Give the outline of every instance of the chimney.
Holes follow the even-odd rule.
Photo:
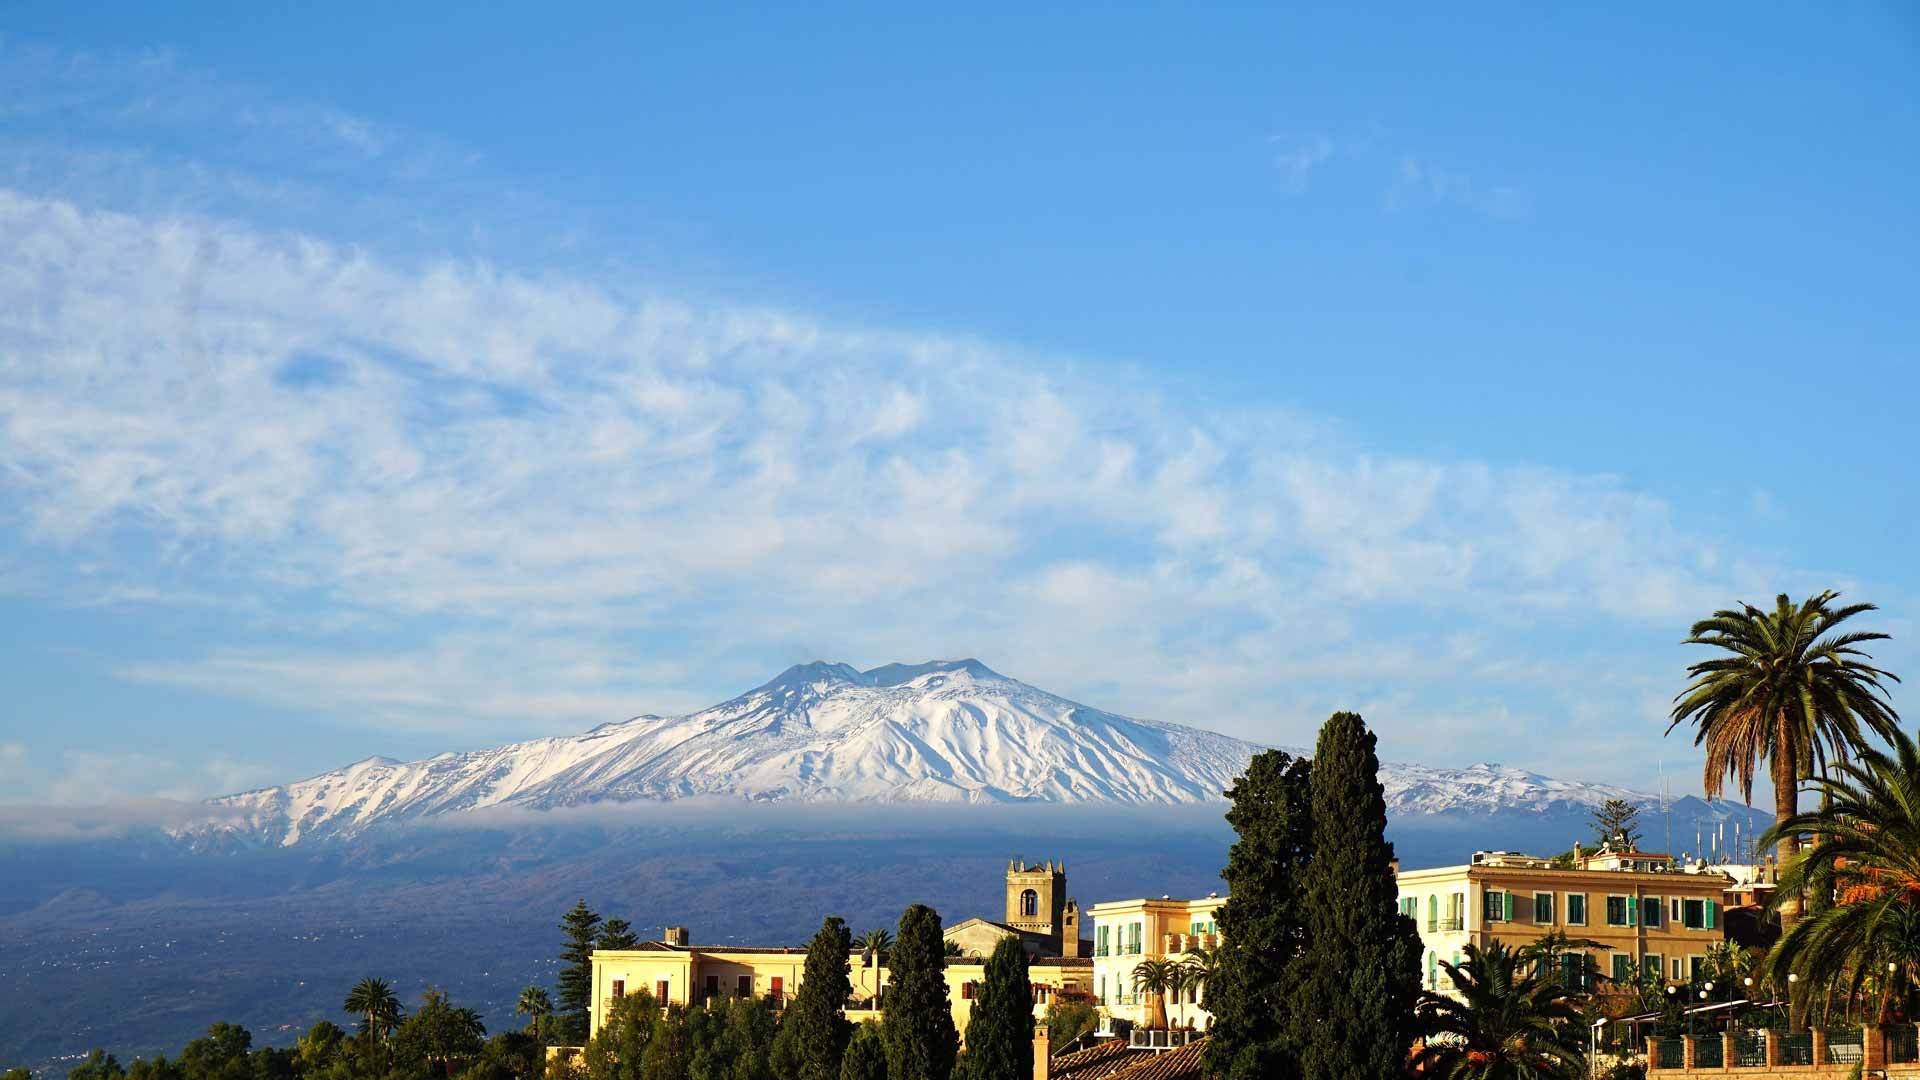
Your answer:
[[[1051,1051],[1049,1026],[1043,1021],[1035,1025],[1035,1033],[1033,1041],[1033,1080],[1050,1080],[1051,1064]]]
[[[662,940],[664,944],[683,948],[689,946],[690,936],[688,927],[674,926],[663,927],[664,932]]]
[[[1572,862],[1575,869],[1580,868],[1581,854],[1581,847],[1580,842],[1576,840],[1573,844],[1572,849]]]

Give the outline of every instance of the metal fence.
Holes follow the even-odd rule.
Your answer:
[[[1657,1039],[1660,1068],[1681,1069],[1684,1062],[1684,1039],[1675,1037]]]
[[[1920,1062],[1920,1030],[1909,1024],[1904,1024],[1886,1029],[1888,1057],[1889,1063],[1909,1063]]]
[[[1734,1035],[1734,1067],[1751,1067],[1764,1066],[1766,1062],[1766,1033],[1759,1030],[1735,1030]]]
[[[1696,1037],[1693,1041],[1695,1053],[1694,1063],[1696,1069],[1721,1069],[1724,1062],[1724,1046],[1722,1038],[1717,1034],[1709,1034]]]
[[[1853,1064],[1863,1061],[1863,1036],[1861,1028],[1834,1028],[1827,1031],[1827,1064]]]
[[[1810,1033],[1778,1034],[1781,1045],[1780,1065],[1813,1065],[1812,1037]]]

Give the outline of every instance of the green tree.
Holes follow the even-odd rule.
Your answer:
[[[726,1080],[774,1080],[769,1065],[770,1050],[776,1035],[777,1020],[771,1007],[764,999],[740,998],[726,1004],[724,1026],[719,1038],[717,1057],[724,1063],[720,1075]]]
[[[421,1006],[400,1025],[392,1039],[396,1058],[404,1062],[424,1064],[451,1078],[456,1063],[478,1056],[485,1044],[486,1030],[478,1012],[472,1008],[455,1006],[444,992],[430,989],[425,992]]]
[[[1824,774],[1828,761],[1846,761],[1869,734],[1885,739],[1898,732],[1898,720],[1882,680],[1896,678],[1868,663],[1872,657],[1856,646],[1889,637],[1883,633],[1837,629],[1854,616],[1877,609],[1872,604],[1833,605],[1839,594],[1829,590],[1796,605],[1781,593],[1771,613],[1745,603],[1740,610],[1726,609],[1694,624],[1685,643],[1704,645],[1725,653],[1689,666],[1690,683],[1676,699],[1668,731],[1690,721],[1695,727],[1695,745],[1707,749],[1703,785],[1708,798],[1719,798],[1726,780],[1735,780],[1748,803],[1760,761],[1767,761],[1774,791],[1776,823],[1767,835],[1778,845],[1779,865],[1788,869],[1800,851],[1798,832],[1782,826],[1798,814],[1799,783]],[[1801,894],[1783,887],[1774,891],[1783,929],[1790,929],[1804,911]]]
[[[1299,1075],[1298,1048],[1286,1023],[1287,997],[1306,940],[1300,893],[1303,874],[1312,857],[1311,763],[1275,749],[1254,755],[1245,772],[1226,793],[1231,803],[1225,817],[1237,833],[1223,876],[1229,887],[1229,899],[1217,916],[1222,943],[1215,957],[1216,969],[1204,988],[1203,1004],[1213,1018],[1204,1058],[1207,1074],[1234,1080]]]
[[[245,1027],[225,1022],[218,1022],[210,1026],[206,1034],[186,1044],[178,1058],[177,1067],[188,1080],[249,1080],[253,1072],[249,1058],[252,1045],[251,1033]]]
[[[1072,994],[1063,991],[1054,993],[1042,1020],[1047,1026],[1050,1043],[1056,1052],[1061,1052],[1077,1040],[1096,1029],[1099,1021],[1098,1009],[1094,1002],[1082,994]]]
[[[339,1059],[347,1043],[347,1034],[330,1020],[322,1020],[315,1023],[308,1032],[297,1039],[295,1049],[300,1072],[304,1074],[316,1074]]]
[[[25,1067],[13,1067],[0,1073],[0,1080],[35,1080],[33,1072]]]
[[[481,1062],[487,1066],[487,1076],[473,1080],[539,1080],[544,1072],[545,1058],[544,1046],[534,1035],[521,1031],[503,1031],[487,1041],[481,1055]]]
[[[381,979],[365,977],[349,991],[343,1006],[344,1011],[360,1018],[360,1029],[362,1037],[369,1049],[386,1038],[397,1027],[403,1013],[398,998],[388,983]]]
[[[67,1074],[69,1080],[117,1080],[126,1074],[115,1056],[95,1047],[80,1063],[70,1068]]]
[[[1182,979],[1185,987],[1194,990],[1203,995],[1208,984],[1219,970],[1220,950],[1196,945],[1190,947],[1179,962],[1182,969]]]
[[[1019,1080],[1032,1074],[1033,1000],[1028,956],[1020,937],[1009,936],[999,940],[985,966],[983,981],[968,1020],[966,1043],[966,1080]]]
[[[559,927],[564,937],[564,945],[560,955],[561,965],[557,978],[558,991],[557,1034],[563,1044],[578,1045],[585,1041],[589,1030],[592,993],[592,953],[596,947],[601,917],[587,906],[583,898],[564,915]]]
[[[515,1013],[529,1016],[528,1034],[541,1035],[544,1020],[553,1014],[553,1003],[545,988],[536,985],[525,988],[521,993],[516,1005]]]
[[[585,1073],[590,1080],[638,1080],[646,1046],[652,1037],[659,1008],[651,993],[642,991],[613,999],[610,1003],[600,1032],[587,1043],[584,1055]]]
[[[633,932],[630,924],[627,920],[616,918],[607,918],[599,929],[596,948],[609,951],[630,950],[636,948],[639,943],[638,935]]]
[[[802,981],[782,1019],[779,1037],[784,1041],[794,1080],[837,1080],[844,1051],[851,1036],[852,1025],[845,1019],[844,1008],[851,992],[850,965],[851,935],[842,919],[829,916],[809,944]]]
[[[890,960],[883,1028],[889,1080],[950,1080],[957,1054],[958,1034],[954,1026],[945,975],[946,952],[939,915],[933,908],[916,903],[905,910],[899,924],[896,941]]]
[[[1888,750],[1862,747],[1852,761],[1834,764],[1831,775],[1814,780],[1812,789],[1821,796],[1821,807],[1778,822],[1759,838],[1761,844],[1773,843],[1789,832],[1812,839],[1817,857],[1802,858],[1783,870],[1769,909],[1784,908],[1789,892],[1835,897],[1833,903],[1810,913],[1788,930],[1766,958],[1766,973],[1780,986],[1789,972],[1809,987],[1841,986],[1851,995],[1893,963],[1895,978],[1883,981],[1883,998],[1898,988],[1903,995],[1920,979],[1920,751],[1911,735],[1895,730]]]
[[[861,1023],[849,1043],[843,1059],[839,1080],[888,1080],[885,1043],[880,1025],[872,1022]]]
[[[1631,803],[1620,799],[1608,799],[1592,813],[1591,817],[1598,844],[1614,844],[1618,850],[1638,850],[1641,834],[1637,820],[1640,809]]]
[[[884,928],[875,928],[868,931],[856,940],[862,949],[874,953],[883,963],[885,954],[893,947],[894,939],[892,933]]]
[[[652,1033],[642,1054],[639,1073],[640,1080],[685,1080],[691,1063],[693,1049],[690,1035],[687,1011],[683,1006],[671,1004],[654,1018]]]
[[[1467,943],[1462,963],[1440,962],[1459,995],[1458,999],[1436,994],[1424,994],[1417,1008],[1424,1044],[1414,1063],[1425,1075],[1472,1080],[1574,1080],[1585,1075],[1581,1040],[1584,1030],[1566,989],[1555,981],[1524,973],[1527,963],[1497,940],[1484,947]]]
[[[1287,1021],[1301,1050],[1301,1074],[1308,1080],[1377,1080],[1402,1074],[1413,1038],[1413,1009],[1419,993],[1420,940],[1414,923],[1397,910],[1398,893],[1392,874],[1393,848],[1385,839],[1386,814],[1373,735],[1357,713],[1335,713],[1320,730],[1310,778],[1313,853],[1300,878],[1307,947],[1299,959],[1302,969],[1292,983]]]

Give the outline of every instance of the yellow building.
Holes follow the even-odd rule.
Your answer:
[[[718,998],[745,997],[772,998],[778,1005],[792,999],[803,981],[806,949],[690,945],[684,929],[670,927],[665,940],[645,942],[633,950],[597,950],[592,956],[593,984],[590,1033],[599,1034],[614,1000],[629,994],[648,992],[660,1003],[697,1006]],[[1034,1015],[1042,1015],[1056,992],[1087,993],[1094,963],[1086,958],[1031,957],[1029,977],[1034,989]],[[877,1006],[885,1002],[886,968],[858,949],[849,954],[852,991],[846,1014],[854,1022],[881,1017]],[[963,1035],[983,976],[984,958],[958,957],[947,960],[946,977],[955,1026]]]
[[[1696,982],[1709,947],[1723,940],[1721,921],[1723,894],[1731,879],[1716,871],[1690,872],[1676,868],[1670,855],[1636,852],[1615,853],[1605,849],[1584,857],[1576,850],[1573,868],[1560,868],[1543,859],[1507,852],[1478,852],[1467,865],[1398,872],[1400,911],[1416,921],[1423,943],[1422,978],[1426,988],[1449,993],[1453,987],[1439,961],[1459,962],[1467,943],[1483,946],[1493,940],[1520,947],[1555,931],[1599,943],[1584,952],[1591,960],[1571,959],[1563,967],[1563,977],[1581,988],[1594,988],[1597,974],[1623,981],[1639,971],[1652,971],[1672,983]]]
[[[1218,948],[1217,914],[1227,898],[1211,894],[1199,900],[1137,899],[1097,904],[1087,911],[1093,926],[1092,964],[1092,991],[1103,1015],[1138,1025],[1148,1024],[1153,1018],[1152,995],[1135,991],[1133,973],[1138,964],[1148,960],[1182,961],[1191,948]],[[1196,986],[1184,991],[1177,1002],[1169,994],[1163,1002],[1166,1017],[1171,1023],[1205,1029],[1211,1018],[1200,1006],[1201,989]]]

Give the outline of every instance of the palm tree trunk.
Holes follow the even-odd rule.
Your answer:
[[[1776,824],[1788,820],[1798,813],[1798,760],[1786,714],[1782,712],[1778,721],[1774,750],[1770,761],[1776,806]],[[1804,982],[1789,984],[1790,1030],[1797,1032],[1805,1030],[1810,1009],[1811,987]],[[1803,917],[1805,903],[1804,896],[1793,894],[1781,896],[1779,910],[1783,935]],[[1801,856],[1801,844],[1798,835],[1788,833],[1781,836],[1776,849],[1778,868],[1782,872]]]

